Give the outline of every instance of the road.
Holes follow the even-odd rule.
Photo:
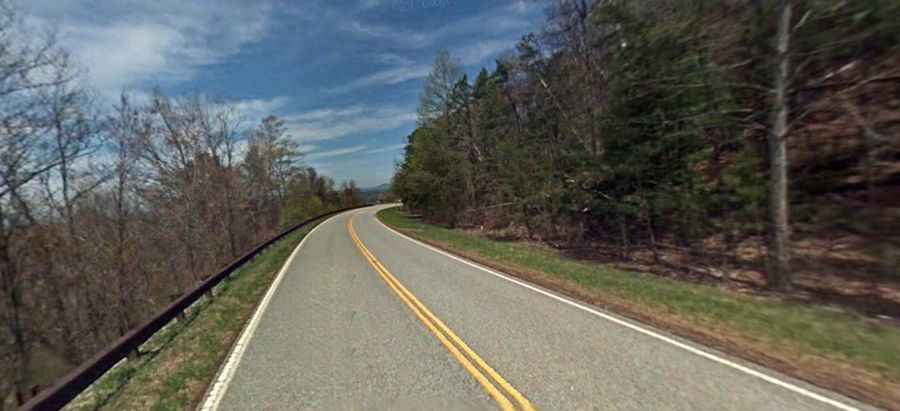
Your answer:
[[[870,409],[864,405],[592,307],[583,306],[528,284],[521,283],[434,250],[388,229],[375,218],[379,206],[340,214],[319,225],[295,250],[232,352],[203,403],[203,409],[239,410],[354,409],[479,409],[706,410],[789,410]]]

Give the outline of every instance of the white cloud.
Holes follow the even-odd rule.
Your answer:
[[[164,26],[149,23],[141,25],[119,24],[103,27],[98,26],[70,27],[66,30],[70,49],[81,65],[89,67],[88,75],[94,87],[113,93],[120,91],[137,78],[147,78],[151,76],[166,76],[176,78],[182,78],[188,76],[182,67],[171,65],[166,50],[180,47],[183,40],[177,31]]]
[[[415,124],[416,113],[412,110],[389,106],[375,107],[360,105],[335,108],[323,108],[296,114],[290,115],[284,117],[290,135],[300,142],[309,142],[327,140],[369,132],[392,129],[407,125]]]
[[[377,62],[381,64],[392,66],[396,66],[410,64],[414,62],[406,57],[399,55],[395,53],[377,53],[373,55],[373,59]]]
[[[421,48],[430,45],[435,39],[434,35],[430,33],[420,33],[404,29],[400,29],[382,25],[364,23],[360,21],[353,20],[347,21],[340,25],[340,28],[346,31],[368,39],[377,39],[386,40],[405,47],[414,48]]]
[[[499,7],[495,7],[474,16],[461,19],[431,30],[418,32],[401,27],[394,27],[367,23],[357,20],[344,21],[339,27],[343,30],[357,35],[366,40],[378,40],[411,49],[419,49],[437,46],[458,39],[482,38],[486,36],[491,39],[479,40],[450,48],[452,53],[459,58],[462,64],[468,66],[482,64],[486,60],[514,47],[517,41],[533,24],[532,14],[540,7],[539,2],[530,2],[518,1]],[[431,69],[431,62],[418,63],[407,57],[394,53],[375,53],[372,58],[377,64],[389,66],[339,86],[326,89],[326,92],[336,94],[345,93],[373,86],[393,85],[426,77]]]
[[[338,94],[345,93],[368,87],[398,84],[403,82],[427,77],[431,69],[431,64],[417,64],[406,58],[395,54],[376,55],[375,59],[380,62],[394,62],[397,66],[377,71],[356,79],[346,84],[324,90],[329,93]],[[477,42],[452,51],[464,66],[481,64],[485,59],[495,56],[501,52],[512,48],[516,44],[516,39],[491,39]]]
[[[359,0],[359,8],[366,10],[378,7],[382,5],[382,0]]]
[[[343,30],[368,39],[374,39],[389,42],[399,46],[410,48],[423,48],[432,46],[440,40],[450,38],[465,38],[474,36],[493,35],[501,35],[506,36],[513,33],[520,35],[533,26],[528,17],[538,6],[535,1],[530,4],[520,1],[500,7],[496,7],[471,17],[460,19],[436,28],[425,31],[410,30],[405,28],[366,23],[358,20],[347,21],[338,26]]]
[[[317,145],[307,144],[301,144],[296,147],[298,151],[304,154],[304,156],[305,156],[317,149]]]
[[[276,114],[281,109],[288,104],[289,98],[282,96],[277,96],[270,99],[254,99],[240,100],[233,104],[239,113],[244,116],[244,119],[252,123],[257,123],[267,116]]]
[[[429,64],[416,64],[414,65],[403,65],[375,72],[369,75],[359,78],[344,85],[332,88],[326,90],[326,92],[339,94],[367,87],[379,85],[389,85],[398,84],[407,81],[426,77],[430,71],[431,67]]]
[[[50,0],[33,0],[27,3],[30,24],[46,28],[57,28],[62,45],[70,49],[75,59],[84,67],[88,67],[87,78],[104,96],[113,98],[124,89],[143,89],[155,83],[180,82],[194,78],[201,66],[217,63],[238,52],[243,46],[261,39],[268,29],[270,6],[264,2],[222,1],[206,0],[194,1],[172,0],[158,0],[143,2],[109,2],[100,9],[82,2]]]
[[[332,157],[337,157],[355,153],[365,150],[367,147],[363,145],[359,145],[350,147],[331,150],[322,151],[314,152],[307,154],[304,158],[308,160],[313,160]]]
[[[373,154],[400,150],[406,146],[406,144],[395,144],[397,145],[392,145],[384,147],[373,149],[367,150],[366,153],[369,154]]]
[[[365,106],[357,105],[353,106],[338,108],[323,108],[292,115],[291,120],[295,122],[308,122],[331,121],[343,117],[355,116],[363,113],[368,110]]]
[[[357,145],[349,147],[330,150],[318,151],[303,151],[308,153],[303,158],[307,160],[316,160],[324,158],[339,157],[357,153],[367,154],[374,154],[397,151],[405,147],[405,144],[398,144],[378,148],[370,149],[365,145]]]
[[[528,0],[515,0],[509,7],[517,12],[517,13],[524,14],[528,13],[532,11],[540,9],[545,6],[538,1]]]
[[[503,51],[511,49],[516,44],[516,40],[508,39],[504,40],[498,39],[481,41],[462,48],[455,52],[456,55],[464,65],[473,65],[478,64],[488,58],[496,55]]]

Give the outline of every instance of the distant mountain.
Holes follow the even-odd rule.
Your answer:
[[[365,192],[385,192],[390,190],[391,188],[391,184],[389,183],[385,183],[380,185],[372,187],[364,188],[360,188],[360,191]]]
[[[374,187],[362,188],[361,187],[360,191],[365,201],[369,203],[373,203],[377,201],[381,195],[390,191],[391,187],[390,183],[386,183]]]

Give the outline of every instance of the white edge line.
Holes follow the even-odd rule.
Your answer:
[[[694,347],[666,336],[615,317],[574,301],[559,296],[530,284],[457,256],[415,239],[397,231],[383,223],[380,219],[373,215],[374,219],[390,231],[399,236],[433,251],[455,260],[546,296],[556,300],[651,337],[668,343],[697,355],[748,374],[802,395],[819,401],[845,411],[859,411],[859,409],[827,397],[745,366]]]
[[[250,321],[241,334],[238,340],[233,346],[226,362],[219,372],[216,380],[212,383],[203,403],[198,409],[204,411],[214,411],[218,409],[219,405],[225,394],[229,385],[260,320],[287,270],[306,241],[320,227],[344,213],[339,213],[318,224],[308,233],[304,237],[285,262],[260,303]]]

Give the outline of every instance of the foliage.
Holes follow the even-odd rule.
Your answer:
[[[607,2],[559,0],[552,2],[544,29],[523,37],[514,53],[499,60],[493,72],[483,68],[472,83],[461,73],[454,87],[448,87],[451,56],[440,52],[421,99],[429,114],[409,137],[405,157],[398,167],[392,185],[408,207],[426,218],[443,224],[508,229],[530,238],[571,245],[597,240],[618,244],[625,256],[636,248],[655,248],[665,242],[702,255],[704,240],[726,232],[724,249],[734,249],[740,241],[776,231],[767,218],[770,178],[766,139],[771,133],[776,55],[774,47],[779,1],[744,2],[691,0]],[[893,105],[882,86],[898,87],[900,75],[896,68],[899,7],[896,2],[874,0],[861,2],[796,1],[792,20],[789,79],[788,163],[782,164],[795,179],[788,200],[796,205],[820,200],[823,195],[846,194],[847,201],[833,206],[848,209],[859,188],[842,181],[867,178],[871,188],[896,181],[896,150],[890,148],[890,129],[897,133],[896,121],[886,115]],[[820,170],[830,166],[821,146],[839,144],[842,164],[854,164],[853,169],[830,174]],[[813,120],[818,116],[841,119],[842,123]],[[818,219],[815,226],[824,230],[830,222]],[[871,202],[872,214],[883,216]]]

